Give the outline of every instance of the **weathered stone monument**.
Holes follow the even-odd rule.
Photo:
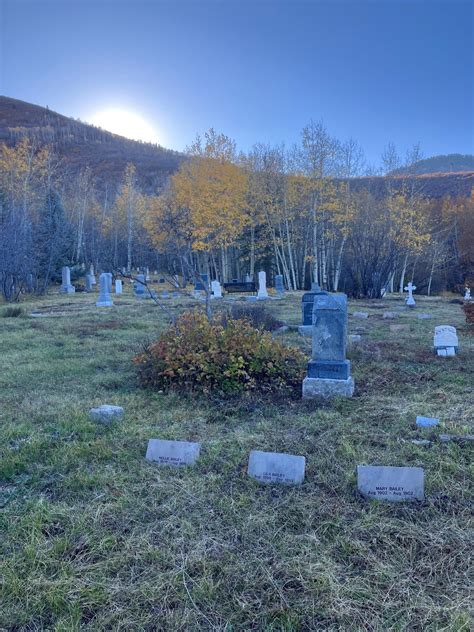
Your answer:
[[[134,283],[134,293],[137,298],[146,298],[147,291],[145,285],[144,286],[145,280],[145,275],[141,274],[136,275],[136,280]]]
[[[424,500],[424,472],[422,468],[418,467],[367,466],[357,466],[358,486],[359,491],[365,496],[372,499],[396,502],[410,500]]]
[[[455,356],[459,345],[456,329],[455,327],[447,325],[443,325],[435,327],[434,340],[434,349],[438,356]]]
[[[91,292],[93,289],[92,276],[91,274],[87,274],[86,277],[86,284],[85,286],[86,292]]]
[[[313,311],[313,328],[312,359],[308,364],[308,375],[303,382],[303,398],[307,399],[320,397],[327,398],[338,396],[352,397],[354,390],[354,381],[350,374],[350,361],[346,359],[347,321],[347,295],[315,295]]]
[[[314,299],[316,295],[327,295],[328,293],[320,288],[319,284],[313,281],[310,291],[304,293],[302,299],[302,325],[298,329],[300,335],[307,336],[311,336],[313,331],[312,326]]]
[[[121,295],[123,291],[122,280],[118,279],[116,279],[115,284],[115,294],[117,295]]]
[[[70,274],[70,267],[66,266],[62,268],[62,284],[59,292],[63,294],[71,294],[75,293],[75,286],[71,285]]]
[[[110,273],[101,273],[99,279],[99,296],[95,306],[102,307],[113,306],[113,302],[110,295],[111,287]]]
[[[117,420],[122,420],[123,418],[124,411],[123,407],[111,405],[103,405],[96,408],[92,408],[89,412],[91,419],[96,422],[107,425]]]
[[[263,300],[268,298],[268,293],[266,285],[266,272],[261,270],[258,274],[258,279],[259,285],[257,297],[258,300]]]
[[[250,453],[248,465],[248,475],[253,478],[262,483],[273,484],[277,483],[291,485],[300,484],[303,482],[305,473],[305,457],[301,456],[282,453],[265,452],[254,450]]]
[[[416,303],[413,296],[413,291],[416,290],[416,285],[415,287],[411,281],[410,281],[406,287],[403,289],[408,292],[408,296],[406,300],[406,305],[410,307],[415,307]]]
[[[92,279],[92,285],[96,285],[96,279],[94,271],[94,267],[92,263],[90,266],[90,271],[89,273]]]
[[[471,292],[469,287],[466,287],[465,289],[464,300],[467,301],[471,301]]]
[[[279,297],[283,297],[285,292],[284,284],[283,275],[276,275],[275,278],[275,290],[277,294]]]
[[[211,282],[211,286],[212,298],[216,299],[221,298],[222,298],[222,289],[219,281],[218,280],[214,280]]]

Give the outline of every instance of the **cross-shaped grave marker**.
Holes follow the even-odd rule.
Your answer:
[[[416,305],[415,301],[413,297],[413,291],[416,290],[416,286],[414,286],[412,282],[409,282],[407,286],[403,289],[408,292],[408,297],[405,303],[409,306],[414,306]]]

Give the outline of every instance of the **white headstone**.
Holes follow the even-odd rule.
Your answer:
[[[266,275],[265,271],[260,271],[258,275],[258,277],[259,285],[257,298],[260,299],[264,299],[268,298],[268,292],[266,286]]]
[[[468,287],[466,287],[465,290],[464,300],[466,301],[470,301],[471,299],[471,295],[470,288]]]
[[[122,281],[123,280],[117,279],[116,278],[115,285],[115,294],[117,295],[121,295],[123,290]]]
[[[358,484],[358,488],[361,493],[367,497],[378,500],[394,501],[417,500],[423,500],[424,496],[424,472],[422,468],[416,467],[369,466],[357,466]]]
[[[75,286],[71,285],[70,274],[70,268],[66,266],[62,268],[62,283],[61,287],[59,291],[60,293],[69,294],[75,293]]]
[[[212,298],[222,298],[222,291],[220,283],[218,280],[213,280],[211,283]]]
[[[86,277],[86,292],[91,292],[93,288],[92,277],[92,275],[91,274],[87,274]]]
[[[162,465],[169,465],[179,467],[189,465],[194,465],[199,456],[201,444],[197,443],[156,439],[150,439],[147,446],[146,459],[157,462]]]
[[[248,465],[248,475],[262,483],[299,484],[303,482],[305,471],[305,457],[282,453],[265,452],[254,450],[250,453]]]
[[[92,278],[92,285],[95,285],[96,283],[96,279],[94,271],[94,267],[92,263],[90,266],[90,274]]]
[[[110,295],[111,281],[111,273],[101,273],[99,279],[99,296],[97,301],[96,306],[100,307],[113,306],[113,302]]]
[[[407,286],[403,289],[408,292],[408,296],[406,300],[406,305],[411,306],[413,306],[412,307],[416,305],[415,301],[413,297],[413,291],[416,290],[416,286],[414,286],[412,282],[409,282]]]
[[[444,325],[435,327],[434,340],[434,347],[438,355],[443,356],[454,356],[459,344],[456,329],[455,327],[447,325]]]

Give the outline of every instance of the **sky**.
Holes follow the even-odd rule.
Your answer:
[[[121,0],[0,0],[0,94],[42,105],[66,115],[91,122],[106,110],[105,122],[121,116],[117,109],[140,118],[160,144],[180,151],[211,126],[235,139],[239,148],[247,151],[255,142],[292,144],[300,140],[301,130],[310,120],[323,121],[331,134],[343,140],[352,137],[361,143],[370,162],[376,164],[387,142],[394,142],[401,153],[418,141],[425,155],[474,152],[474,123],[473,2],[464,0],[290,0],[203,0],[199,1]],[[130,131],[138,124],[128,120]]]

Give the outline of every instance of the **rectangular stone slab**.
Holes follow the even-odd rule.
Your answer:
[[[346,380],[350,378],[350,361],[346,360],[342,361],[318,361],[313,360],[308,363],[308,377],[311,378],[337,379]]]
[[[265,452],[254,450],[250,453],[248,465],[248,475],[261,483],[276,484],[274,483],[290,485],[303,483],[305,470],[305,457],[282,453]]]
[[[439,419],[437,418],[433,418],[421,416],[417,416],[416,419],[416,425],[422,427],[428,427],[435,426],[439,424]]]
[[[167,465],[179,467],[189,465],[194,465],[199,456],[201,444],[197,443],[156,439],[149,439],[146,455],[146,460],[154,461],[162,465]]]
[[[357,466],[358,482],[358,489],[365,496],[372,499],[396,502],[410,500],[424,500],[424,468],[414,467],[370,466]]]

